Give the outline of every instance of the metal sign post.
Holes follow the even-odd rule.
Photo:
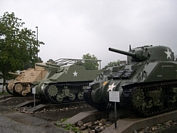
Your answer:
[[[116,102],[114,103],[115,117],[115,130],[117,127],[117,105],[116,107],[117,104],[115,103],[120,102],[120,100],[119,91],[109,91],[109,101],[112,102]]]
[[[32,88],[32,94],[34,94],[34,108],[35,106],[35,100],[36,88]]]
[[[117,112],[116,101],[114,105],[115,115],[115,130],[117,127]]]

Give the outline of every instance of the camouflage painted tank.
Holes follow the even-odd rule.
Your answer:
[[[87,70],[86,71],[85,66],[79,64],[84,60],[72,59],[66,59],[62,58],[57,61],[57,64],[47,64],[45,65],[35,64],[43,67],[48,68],[49,73],[47,78],[43,80],[37,85],[33,88],[36,90],[37,99],[38,98],[42,100],[46,100],[52,103],[70,102],[71,101],[83,100],[83,91],[89,83],[93,81],[101,72],[101,70]]]
[[[27,94],[31,94],[31,88],[41,80],[45,78],[48,72],[48,71],[43,68],[44,67],[35,66],[35,68],[29,68],[26,70],[21,71],[18,75],[18,73],[13,73],[11,72],[9,73],[18,76],[13,80],[9,81],[7,86],[6,88],[9,93],[13,95],[17,95],[26,96]],[[44,63],[39,63],[42,64]]]
[[[119,91],[120,102],[116,103],[118,108],[127,108],[135,112],[140,115],[149,116],[161,113],[172,110],[177,108],[177,63],[174,59],[174,54],[170,48],[165,46],[143,46],[132,49],[130,48],[129,52],[127,52],[111,48],[108,50],[118,53],[122,54],[127,55],[127,64],[113,67],[106,70],[102,73],[91,83],[84,92],[84,98],[87,103],[98,110],[105,110],[113,108],[113,104],[110,100],[109,95],[110,91]]]

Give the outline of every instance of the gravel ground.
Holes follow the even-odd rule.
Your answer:
[[[11,102],[7,102],[5,103],[0,103],[0,133],[65,133],[69,132],[67,131],[62,128],[60,128],[55,125],[55,122],[64,118],[64,119],[69,118],[83,111],[93,110],[93,108],[87,105],[80,106],[74,107],[55,109],[44,109],[40,111],[38,111],[32,114],[21,113],[21,112],[13,110],[11,104]],[[25,111],[27,107],[23,107],[25,108],[20,108]],[[13,103],[15,102],[14,100]]]
[[[173,133],[177,132],[177,120],[170,120],[163,123],[160,123],[156,125],[150,127],[142,128],[144,129],[135,130],[131,133]]]
[[[50,109],[48,110],[44,109],[33,114],[30,114],[20,113],[17,111],[12,110],[8,105],[2,104],[0,102],[0,133],[65,133],[69,132],[63,129],[66,127],[60,128],[56,126],[55,127],[55,122],[64,118],[69,118],[76,114],[80,112],[86,111],[93,110],[93,108],[84,105],[84,106],[73,107],[69,108],[55,109]],[[177,121],[175,120],[169,120],[169,121],[155,125],[153,126],[135,130],[130,133],[173,133],[177,132]],[[85,132],[89,133],[90,132],[95,133],[98,131],[96,130],[102,131],[108,126],[113,123],[109,120],[101,119],[103,120],[96,120],[93,122],[84,123],[80,122],[80,126],[76,125],[79,129],[83,128],[82,131]]]

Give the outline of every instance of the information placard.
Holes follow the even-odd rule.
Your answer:
[[[120,98],[119,91],[109,91],[109,101],[112,102],[120,102]]]
[[[36,88],[32,88],[32,94],[36,94]]]

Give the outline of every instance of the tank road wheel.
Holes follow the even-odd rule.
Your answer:
[[[75,99],[76,95],[72,93],[70,93],[69,96],[68,96],[70,101],[76,100]]]
[[[22,90],[23,90],[23,86],[20,84],[16,84],[15,87],[15,91],[20,94],[21,94]]]
[[[78,94],[78,98],[79,100],[83,100],[83,92],[79,92]]]
[[[69,92],[71,91],[66,87],[65,86],[63,90],[62,88],[62,92],[58,94],[57,95],[56,100],[59,102],[61,102],[65,99],[63,98],[67,98],[68,97],[70,101],[73,101],[75,98],[76,97],[75,94]]]
[[[62,102],[64,98],[65,97],[61,94],[59,94],[56,96],[56,100],[59,102]]]
[[[142,90],[139,88],[135,88],[133,91],[132,99],[133,105],[134,106],[137,108],[141,108],[142,107],[144,103],[144,97],[145,99],[144,94],[143,90]]]

